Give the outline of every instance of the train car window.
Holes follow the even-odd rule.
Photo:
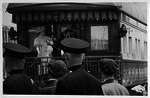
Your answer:
[[[107,50],[108,48],[108,26],[91,26],[91,50]]]
[[[144,59],[148,58],[147,57],[147,43],[148,42],[144,41],[144,52],[145,56],[144,54]]]
[[[135,42],[134,51],[135,49],[134,53],[134,55],[135,53],[134,58],[137,59],[137,55],[138,51],[137,52],[138,46],[137,38],[135,38]]]
[[[123,37],[123,52],[126,53],[127,53],[127,37]]]
[[[137,59],[141,59],[141,54],[140,56],[141,51],[140,46],[141,48],[140,41],[139,39],[138,41],[138,56],[139,58]]]
[[[129,53],[132,54],[132,39],[133,38],[129,37]]]

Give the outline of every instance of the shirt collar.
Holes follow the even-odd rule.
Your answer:
[[[76,71],[77,70],[82,69],[82,65],[75,65],[69,68],[68,69],[72,71]]]
[[[102,83],[102,84],[113,83],[114,82],[114,78],[107,78],[109,79],[105,79]]]

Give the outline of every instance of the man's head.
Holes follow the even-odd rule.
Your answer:
[[[119,67],[115,61],[111,59],[102,59],[101,62],[101,71],[103,76],[106,77],[113,77],[115,73],[116,73]]]
[[[89,45],[89,43],[83,40],[82,40],[75,38],[67,38],[61,41],[61,43],[62,47],[65,52],[65,54],[64,54],[66,58],[67,62],[67,65],[73,66],[77,65],[82,64],[82,59],[83,61],[86,50]]]
[[[52,71],[55,78],[59,78],[64,75],[67,71],[67,67],[65,63],[66,62],[64,62],[61,60],[58,60],[54,61],[51,65]]]
[[[85,57],[85,53],[77,54],[66,52],[64,53],[65,61],[68,66],[69,67],[77,65],[81,65],[83,60]]]
[[[5,49],[4,53],[4,57],[6,65],[6,68],[7,72],[11,72],[13,70],[19,70],[22,69],[20,70],[24,69],[24,65],[25,61],[24,57],[27,55],[30,55],[28,54],[32,51],[22,45],[18,44],[7,43],[3,45],[4,49]]]

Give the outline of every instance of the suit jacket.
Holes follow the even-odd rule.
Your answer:
[[[87,72],[83,69],[75,69],[77,70],[72,70],[74,71],[65,75],[65,76],[58,80],[56,87],[56,94],[61,95],[102,95],[103,93],[101,87],[101,83],[93,76]]]
[[[111,79],[107,79],[109,80],[106,80],[104,84],[103,83],[102,88],[104,95],[127,95],[125,96],[129,95],[129,93],[127,89],[123,86],[117,82],[114,81],[116,80]]]

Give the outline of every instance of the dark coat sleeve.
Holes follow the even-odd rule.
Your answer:
[[[55,94],[58,95],[67,95],[69,91],[65,82],[61,80],[58,80],[56,87],[56,90]]]
[[[99,91],[98,95],[104,95],[102,88],[102,84],[99,89]]]

